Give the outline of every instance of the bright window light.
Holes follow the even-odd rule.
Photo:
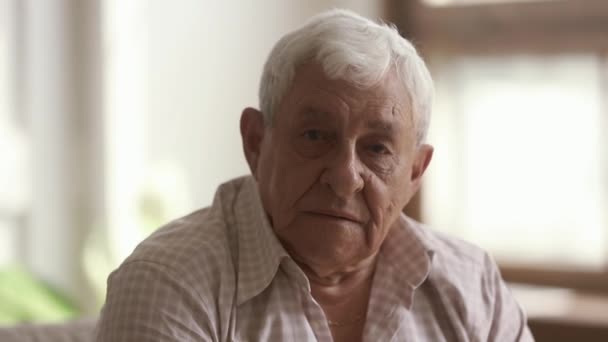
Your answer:
[[[440,67],[437,74],[438,102],[431,127],[431,141],[437,150],[425,186],[425,221],[485,247],[500,259],[518,262],[551,263],[602,267],[608,260],[608,221],[606,215],[608,204],[608,184],[602,170],[605,166],[606,142],[602,133],[601,59],[590,56],[562,56],[556,57],[463,58]]]

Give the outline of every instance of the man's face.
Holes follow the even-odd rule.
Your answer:
[[[432,147],[427,145],[417,146],[414,120],[406,90],[395,73],[391,72],[375,87],[362,90],[343,81],[327,79],[318,65],[309,64],[298,68],[292,86],[281,102],[271,125],[265,126],[259,122],[262,118],[260,113],[251,113],[252,109],[245,110],[241,124],[246,154],[253,173],[258,182],[262,202],[276,234],[290,255],[302,264],[331,272],[347,269],[351,266],[376,254],[401,211],[418,188],[420,179],[432,155]]]

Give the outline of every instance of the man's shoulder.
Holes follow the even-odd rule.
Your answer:
[[[141,243],[116,271],[109,276],[106,302],[99,323],[100,340],[134,341],[162,335],[158,340],[184,340],[187,335],[188,340],[217,339],[226,323],[233,306],[233,300],[237,291],[236,260],[238,244],[237,211],[234,206],[241,194],[243,179],[238,179],[219,186],[212,205],[173,221],[160,228]],[[245,197],[239,201],[249,200]]]
[[[490,336],[510,336],[508,340],[530,340],[529,333],[525,325],[525,316],[508,289],[501,276],[498,266],[491,256],[483,249],[471,243],[444,233],[436,231],[414,221],[410,224],[432,250],[432,267],[424,286],[432,288],[438,302],[442,303],[444,310],[452,317],[454,324],[462,324],[464,329],[472,336],[479,336],[479,340],[495,340]]]
[[[193,271],[198,270],[204,265],[212,274],[219,274],[234,269],[234,259],[238,253],[236,252],[238,235],[231,207],[244,179],[240,178],[220,185],[218,189],[212,205],[201,209],[175,220],[161,227],[138,245],[131,255],[125,260],[123,264],[142,262],[153,263],[180,275],[184,274],[193,275]]]
[[[412,220],[410,224],[427,247],[431,251],[432,259],[429,280],[438,287],[451,292],[453,296],[467,298],[474,297],[490,289],[484,288],[500,280],[500,274],[497,266],[492,257],[482,248],[464,240],[436,230]]]
[[[227,225],[224,219],[211,207],[207,207],[175,220],[161,227],[138,245],[131,255],[124,262],[144,261],[158,263],[168,267],[179,267],[204,259],[208,262],[228,252],[229,240]]]

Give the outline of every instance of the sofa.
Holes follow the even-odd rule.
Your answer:
[[[0,342],[88,342],[93,341],[96,322],[96,318],[85,318],[58,324],[24,324],[13,326],[0,326]]]

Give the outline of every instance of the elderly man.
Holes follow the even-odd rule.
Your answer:
[[[109,279],[107,299],[98,327],[97,341],[515,341],[532,341],[523,313],[510,294],[490,257],[478,248],[429,230],[400,213],[417,190],[434,150],[425,142],[433,90],[429,72],[413,47],[392,28],[377,24],[348,11],[334,10],[316,16],[299,29],[284,36],[273,49],[263,71],[260,89],[260,109],[245,108],[240,123],[244,153],[253,175],[229,181],[218,188],[213,205],[170,223],[145,240]]]

